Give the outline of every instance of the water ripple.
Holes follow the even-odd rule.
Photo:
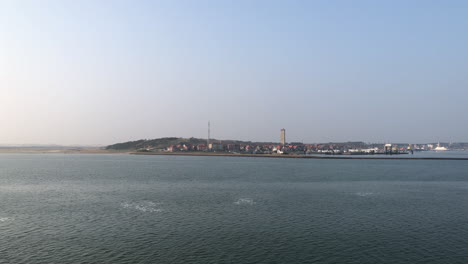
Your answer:
[[[375,194],[372,192],[357,192],[356,195],[361,197],[365,197],[372,196]]]
[[[120,204],[122,208],[133,210],[137,210],[143,212],[160,212],[163,210],[162,209],[158,207],[163,203],[157,203],[149,201],[141,201],[139,202],[123,202]]]
[[[242,198],[238,199],[235,203],[234,201],[234,204],[239,205],[254,205],[255,203],[253,199],[249,198]]]
[[[15,219],[14,218],[8,217],[0,217],[0,222],[11,222]]]

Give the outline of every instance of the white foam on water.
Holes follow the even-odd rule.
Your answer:
[[[143,212],[160,212],[163,210],[158,206],[162,204],[163,203],[157,203],[149,201],[141,201],[139,202],[123,202],[121,203],[121,207],[126,208],[124,209],[137,210]]]
[[[14,218],[6,217],[0,217],[0,222],[9,222],[14,220]]]
[[[250,198],[242,198],[238,199],[235,203],[234,201],[234,204],[239,205],[251,205],[255,204],[254,200]]]
[[[374,193],[372,192],[357,192],[356,195],[361,197],[365,197],[374,195]]]

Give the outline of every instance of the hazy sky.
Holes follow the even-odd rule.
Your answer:
[[[213,138],[278,141],[280,129],[285,127],[288,141],[320,142],[358,140],[369,142],[405,142],[468,141],[468,1],[292,1],[214,0],[160,1],[30,0],[0,0],[0,143],[108,144],[123,141],[171,136],[192,137],[206,137],[207,123],[211,119]]]

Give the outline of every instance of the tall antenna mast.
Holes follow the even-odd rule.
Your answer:
[[[207,147],[209,147],[210,141],[210,121],[208,121],[208,134],[207,143]]]

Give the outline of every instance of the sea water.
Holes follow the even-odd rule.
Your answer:
[[[223,157],[206,157],[69,154],[0,154],[0,263],[468,263],[468,161],[406,160],[338,160]]]

